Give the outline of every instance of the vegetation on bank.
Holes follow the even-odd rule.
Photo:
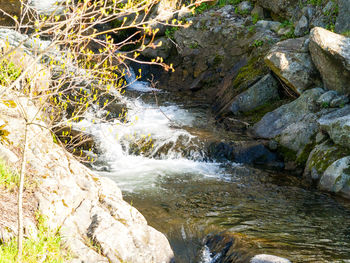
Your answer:
[[[38,225],[38,233],[37,237],[31,237],[24,239],[23,246],[23,250],[22,261],[28,263],[46,262],[49,263],[60,263],[67,262],[72,258],[67,250],[63,248],[62,241],[58,231],[53,231],[49,229],[46,225],[45,220],[43,216],[38,215],[37,217]],[[0,262],[5,263],[11,263],[15,262],[17,257],[18,251],[18,247],[17,238],[11,239],[11,241],[1,245],[0,248]]]

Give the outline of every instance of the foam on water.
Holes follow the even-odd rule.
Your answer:
[[[125,123],[117,121],[113,123],[99,122],[95,120],[96,112],[91,111],[86,114],[86,118],[76,125],[81,129],[91,134],[95,137],[102,152],[102,154],[98,157],[108,164],[109,168],[109,172],[102,172],[103,175],[113,178],[120,186],[124,190],[131,191],[136,189],[153,188],[154,184],[159,176],[164,176],[184,174],[192,174],[195,176],[208,176],[212,177],[220,174],[221,169],[219,163],[212,163],[202,162],[195,158],[185,158],[178,144],[181,139],[181,145],[189,145],[196,137],[180,127],[185,126],[191,126],[195,118],[190,112],[175,105],[171,105],[158,107],[144,102],[140,98],[132,99],[128,99],[124,98],[128,108],[128,117],[129,122]],[[151,140],[147,156],[144,154],[136,154],[132,152],[133,148],[137,140]],[[166,150],[166,154],[160,156],[158,153],[166,145],[170,145]],[[130,87],[140,84],[136,80]]]

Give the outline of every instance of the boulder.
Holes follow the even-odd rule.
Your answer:
[[[258,27],[261,27],[272,31],[277,32],[281,29],[281,23],[276,21],[260,20],[256,23],[257,28]]]
[[[336,21],[335,28],[336,32],[339,33],[343,33],[350,30],[350,15],[349,17],[350,9],[350,1],[346,0],[339,0],[338,3],[338,7],[339,13]]]
[[[232,103],[231,108],[231,112],[237,114],[243,112],[247,112],[255,109],[260,106],[262,106],[268,103],[279,99],[278,88],[278,83],[272,75],[268,74],[251,87],[242,93],[235,97]]]
[[[350,104],[344,107],[331,112],[321,117],[318,121],[321,129],[329,134],[330,138],[337,144],[345,146],[350,148]]]
[[[264,254],[260,254],[255,256],[250,260],[250,263],[291,263],[291,261],[285,258],[280,257],[272,255]]]
[[[303,36],[307,34],[309,30],[309,23],[307,17],[303,15],[297,23],[294,31],[294,35],[298,37],[299,37]]]
[[[321,178],[319,184],[319,189],[324,190],[331,192],[337,193],[345,197],[350,198],[350,156],[346,156],[332,163],[325,171]]]
[[[319,83],[318,73],[314,65],[308,52],[308,43],[307,38],[299,38],[297,39],[290,39],[280,42],[273,46],[265,58],[265,61],[275,74],[290,88],[296,93],[300,94],[314,85]]]
[[[349,84],[350,80],[350,55],[349,51],[350,45],[350,38],[337,34],[320,27],[316,27],[311,30],[309,48],[313,61],[320,73],[324,84],[327,89],[336,91],[342,94],[350,94],[350,88]]]
[[[307,115],[317,112],[318,108],[316,104],[317,99],[325,92],[319,88],[314,89],[308,90],[302,94],[299,98],[288,104],[282,106],[273,111],[266,114],[259,122],[254,125],[253,130],[254,134],[258,137],[267,139],[271,139],[281,134],[288,126],[296,123],[300,121]]]
[[[324,172],[332,163],[341,158],[350,154],[350,150],[345,148],[345,147],[334,144],[331,140],[327,140],[315,146],[315,147],[311,152],[309,156],[305,167],[303,176],[311,181],[319,181]]]
[[[315,144],[315,138],[318,131],[317,119],[317,115],[312,113],[306,115],[300,120],[297,122],[287,126],[279,135],[274,138],[278,143],[281,148],[282,153],[284,152],[287,156],[288,161],[295,161],[299,164],[303,164],[306,162],[310,152]],[[292,154],[295,153],[295,156]]]
[[[123,200],[121,192],[116,183],[109,179],[99,177],[69,154],[61,147],[53,142],[52,134],[41,119],[40,114],[36,115],[39,110],[28,98],[8,92],[2,95],[4,100],[14,100],[15,96],[28,114],[28,119],[34,120],[28,129],[28,138],[36,138],[30,141],[26,154],[30,168],[29,172],[35,177],[36,182],[40,182],[33,192],[33,200],[35,207],[46,219],[46,226],[53,231],[59,229],[62,240],[69,250],[75,262],[150,262],[171,262],[173,254],[168,241],[164,235],[149,226],[144,218],[138,211]],[[7,120],[8,139],[12,145],[24,145],[25,120],[17,107],[9,107],[0,102],[0,108],[3,118]]]
[[[348,97],[344,95],[339,95],[338,92],[334,91],[331,90],[326,92],[322,95],[320,97],[317,101],[317,104],[324,108],[333,107],[333,108],[340,107],[344,107],[349,101]]]
[[[317,121],[319,113],[316,101],[324,92],[322,89],[317,88],[315,89],[307,90],[296,100],[288,104],[282,106],[273,111],[268,113],[257,123],[252,128],[253,133],[258,137],[268,139],[272,139],[278,143],[278,148],[285,158],[285,161],[295,162],[297,165],[305,163],[310,152],[315,144],[316,135],[318,131],[318,125]]]
[[[257,3],[264,8],[271,11],[272,12],[277,16],[290,19],[294,14],[295,12],[295,7],[299,4],[299,0],[291,0],[287,1],[283,0],[257,0]]]
[[[238,9],[240,13],[246,14],[250,13],[253,9],[253,7],[251,3],[252,2],[246,1],[241,2],[238,6]]]

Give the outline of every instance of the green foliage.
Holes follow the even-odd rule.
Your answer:
[[[209,9],[210,7],[210,5],[206,3],[204,3],[200,4],[197,8],[196,6],[195,11],[196,14],[200,14]]]
[[[197,49],[199,46],[200,45],[196,42],[193,42],[188,46],[192,49]]]
[[[321,105],[322,108],[326,108],[325,109],[330,107],[330,106],[328,102],[323,102]]]
[[[38,239],[33,239],[29,238],[24,240],[23,247],[23,254],[22,261],[28,263],[35,263],[39,262],[56,263],[66,262],[70,260],[70,256],[68,254],[64,254],[64,250],[62,250],[61,245],[61,239],[57,231],[53,231],[47,228],[45,220],[42,216],[38,216]],[[8,243],[0,245],[0,262],[5,263],[9,263],[16,262],[17,248],[17,239],[13,239]]]
[[[174,35],[175,33],[179,28],[180,27],[175,27],[176,26],[172,27],[168,27],[165,32],[165,36],[169,38],[170,39],[174,39]]]
[[[259,47],[263,46],[264,42],[264,41],[260,39],[261,40],[255,40],[252,45],[254,47]]]
[[[350,37],[350,30],[346,30],[348,31],[343,31],[341,34],[346,37]]]
[[[0,85],[6,86],[10,84],[10,83],[14,81],[19,77],[21,73],[21,69],[17,68],[13,63],[8,61],[7,59],[3,59],[0,63]]]
[[[256,31],[256,27],[253,25],[248,27],[248,32],[251,33],[255,33]]]
[[[226,5],[236,5],[243,1],[244,0],[219,0],[217,4],[220,7],[222,7]]]
[[[259,20],[259,15],[255,13],[255,14],[252,15],[252,23],[255,25]]]
[[[5,187],[7,189],[13,189],[17,186],[19,181],[19,177],[17,173],[9,168],[4,161],[0,159],[0,185]]]
[[[314,6],[318,6],[322,4],[323,0],[308,0],[307,3],[308,4],[310,4]]]
[[[209,9],[215,7],[222,7],[228,5],[237,5],[244,0],[220,0],[214,5],[212,5],[205,2],[200,5],[197,7],[195,9],[196,14],[200,14]]]
[[[294,31],[295,30],[294,26],[292,22],[288,20],[284,20],[281,24],[280,28],[286,28],[288,29],[284,36],[283,35],[282,40],[293,38],[295,38]]]

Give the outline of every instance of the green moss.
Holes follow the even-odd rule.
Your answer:
[[[290,102],[289,98],[288,100],[284,99],[286,100],[278,100],[269,102],[263,105],[258,107],[253,110],[246,112],[245,112],[242,114],[245,120],[245,121],[253,123],[255,123],[261,120],[263,116],[269,112],[273,111],[274,110],[282,105]]]
[[[168,27],[165,32],[165,36],[168,37],[168,38],[173,40],[174,38],[174,36],[175,32],[180,28],[178,27],[174,26],[172,27]]]
[[[219,65],[220,65],[224,58],[224,57],[220,55],[216,55],[213,61],[213,66],[215,67]]]
[[[246,82],[262,75],[265,74],[264,66],[264,62],[262,57],[258,56],[259,57],[255,57],[248,61],[247,65],[243,67],[239,70],[237,75],[233,82],[233,87],[238,87],[242,84]]]
[[[313,142],[307,145],[306,145],[301,154],[297,157],[296,162],[299,165],[305,165],[311,152],[314,148],[316,144],[316,143],[313,137],[312,140]]]
[[[327,148],[327,150],[316,150],[311,157],[309,168],[314,168],[318,171],[316,172],[322,173],[335,161],[341,158],[350,154],[350,150],[344,147],[337,145],[335,145],[331,142],[329,141],[324,143],[324,148]],[[350,175],[350,171],[349,169],[349,173]]]
[[[286,147],[279,145],[277,151],[283,155],[285,161],[294,161],[292,162],[296,161],[297,157],[297,152],[294,151]]]

